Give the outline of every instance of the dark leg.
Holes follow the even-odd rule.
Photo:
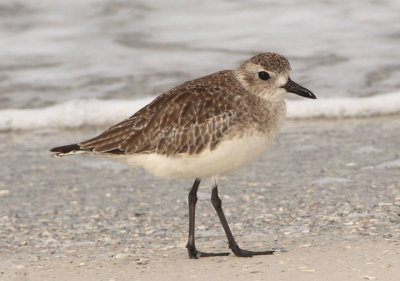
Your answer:
[[[212,194],[211,199],[213,205],[218,215],[225,232],[228,239],[229,245],[229,247],[236,256],[243,257],[251,257],[254,255],[268,255],[273,254],[274,251],[256,251],[258,252],[244,250],[240,249],[233,236],[226,219],[224,213],[222,209],[222,204],[221,200],[218,196],[218,189],[217,185],[215,185],[212,190]]]
[[[201,252],[196,250],[195,243],[195,236],[194,232],[195,228],[195,208],[197,201],[197,191],[200,183],[200,179],[196,179],[193,185],[188,197],[189,205],[189,233],[188,242],[186,246],[190,258],[196,259],[200,257],[223,256],[229,255],[229,253],[207,253]]]

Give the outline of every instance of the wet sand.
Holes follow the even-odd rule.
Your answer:
[[[58,159],[50,157],[49,148],[89,137],[102,130],[91,128],[64,131],[48,130],[16,132],[4,132],[0,134],[2,154],[0,176],[0,280],[203,280],[207,278],[217,280],[398,280],[400,270],[400,116],[362,119],[288,121],[268,151],[256,162],[220,179],[220,193],[226,215],[239,244],[244,248],[258,250],[273,248],[277,251],[274,255],[243,259],[232,256],[189,261],[185,248],[188,222],[186,197],[193,181],[189,180],[168,181],[154,178],[143,171],[98,158],[79,156]],[[196,233],[198,249],[206,251],[226,251],[227,247],[225,236],[209,200],[211,189],[206,179],[201,185],[197,210]]]

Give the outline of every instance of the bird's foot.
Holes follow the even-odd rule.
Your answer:
[[[188,250],[189,257],[192,259],[197,259],[200,257],[206,257],[223,256],[227,256],[231,253],[224,252],[220,253],[207,253],[199,251],[194,247],[196,246],[191,245],[187,245],[186,247]]]
[[[274,250],[262,251],[250,251],[241,249],[238,245],[233,245],[235,246],[230,247],[232,251],[236,256],[241,257],[251,257],[254,255],[271,255],[275,252]]]

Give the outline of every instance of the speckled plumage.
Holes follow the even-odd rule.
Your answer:
[[[288,92],[287,87],[299,86],[303,90],[302,94],[312,93],[291,81],[289,77],[290,65],[285,57],[274,53],[261,53],[244,62],[235,70],[226,70],[186,82],[164,93],[129,118],[113,126],[94,138],[71,145],[52,149],[59,156],[77,153],[87,153],[103,156],[109,156],[116,160],[125,162],[132,166],[143,168],[157,176],[170,178],[201,177],[217,176],[234,170],[254,160],[265,150],[280,128],[285,114],[284,95]],[[268,72],[268,79],[259,78],[259,72]]]
[[[251,62],[251,63],[262,66],[265,69],[269,69],[274,71],[275,72],[280,73],[284,73],[290,71],[291,69],[289,62],[285,57],[274,53],[266,52],[267,53],[262,53],[255,56],[251,58],[247,61],[245,63]]]

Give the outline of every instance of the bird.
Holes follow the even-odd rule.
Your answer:
[[[130,117],[107,129],[95,137],[73,144],[56,147],[50,150],[56,157],[77,154],[87,154],[104,157],[113,160],[123,162],[135,168],[143,168],[155,176],[168,179],[192,178],[194,182],[188,196],[189,216],[189,233],[186,247],[190,258],[195,259],[202,257],[227,256],[229,252],[213,253],[198,251],[195,244],[195,211],[197,200],[197,193],[201,180],[209,178],[212,184],[211,201],[225,232],[230,249],[237,257],[250,257],[256,255],[271,255],[275,250],[257,251],[245,250],[239,247],[232,233],[222,208],[222,202],[218,194],[217,178],[238,169],[257,159],[268,147],[281,127],[286,115],[285,97],[288,92],[307,98],[316,99],[315,95],[309,90],[293,81],[290,76],[291,68],[288,59],[282,55],[271,52],[262,52],[241,63],[235,70],[224,70],[183,83],[161,94]]]

